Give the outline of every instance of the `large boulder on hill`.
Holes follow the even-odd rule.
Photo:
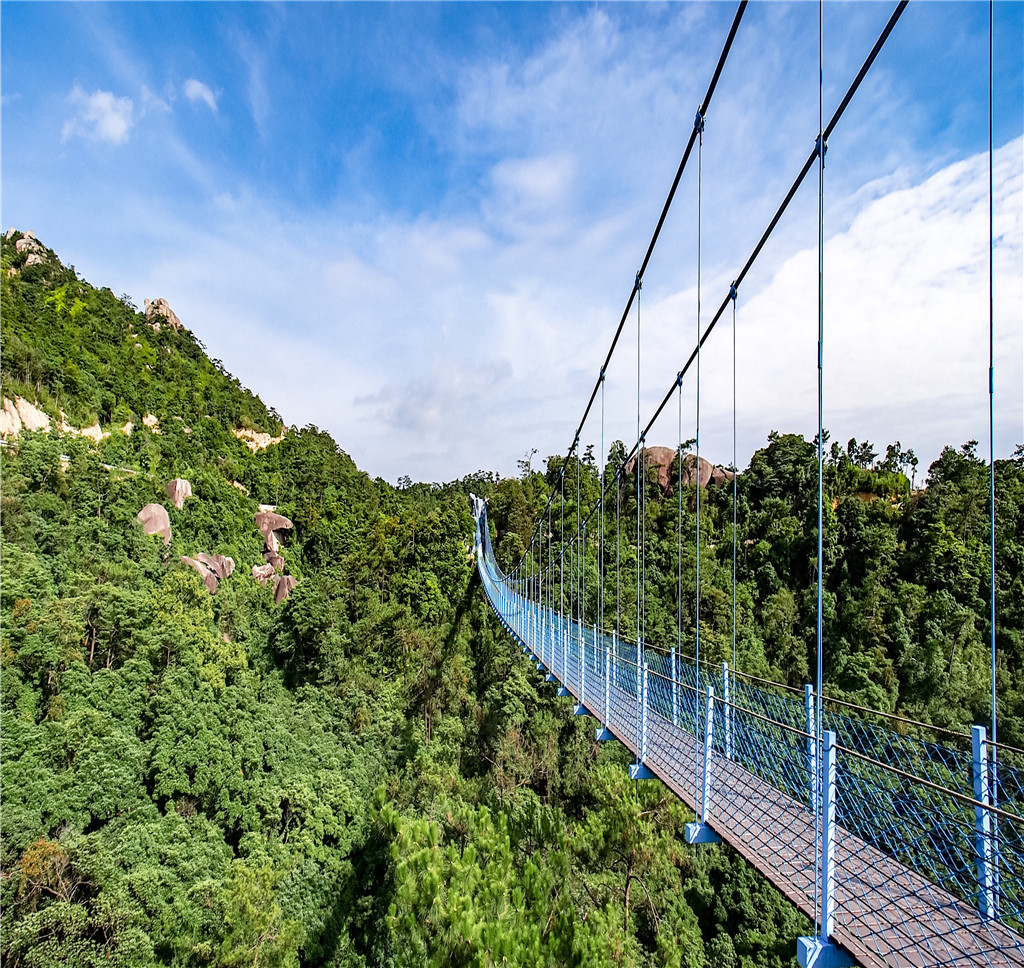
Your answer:
[[[186,556],[181,556],[180,560],[196,570],[202,579],[207,590],[212,594],[216,592],[219,582],[219,577],[202,562],[196,559]]]
[[[156,333],[160,331],[161,320],[166,321],[176,332],[182,328],[182,323],[164,298],[158,298],[152,301],[145,299],[144,304],[146,319]]]
[[[220,581],[230,576],[234,569],[234,562],[232,558],[218,554],[210,555],[203,553],[199,553],[195,557],[181,556],[181,561],[193,568],[199,573],[206,587],[211,594],[215,594]]]
[[[162,505],[151,503],[142,508],[137,515],[137,520],[142,524],[147,535],[163,535],[165,545],[169,544],[171,539],[171,530],[168,512]]]
[[[29,233],[18,239],[15,243],[15,248],[17,253],[33,252],[45,254],[45,247]]]
[[[695,455],[684,453],[682,463],[682,481],[684,485],[699,483],[700,487],[717,486],[733,479],[732,472],[710,462],[701,457],[698,461]],[[668,496],[674,493],[674,488],[678,480],[678,468],[674,468],[676,453],[674,448],[655,446],[645,449],[645,458],[647,467],[657,467],[658,483],[663,495]],[[633,474],[637,461],[635,455],[626,465],[626,474]]]
[[[195,558],[202,563],[220,579],[228,578],[233,572],[235,567],[234,560],[229,556],[224,556],[219,554],[209,555],[200,552]]]
[[[266,585],[267,581],[275,577],[276,573],[273,565],[266,563],[262,565],[253,565],[252,570],[253,578],[262,586]]]
[[[268,512],[256,512],[255,517],[256,525],[264,537],[266,549],[277,554],[285,538],[284,532],[290,530],[294,527],[292,522],[282,515]]]
[[[277,582],[274,597],[275,604],[279,604],[288,598],[290,591],[294,588],[298,580],[291,576],[281,576]]]
[[[185,499],[193,496],[190,482],[184,479],[179,478],[167,482],[166,487],[166,492],[168,497],[177,509],[181,510]]]
[[[283,557],[279,553],[267,550],[263,554],[264,560],[278,572],[283,572],[285,564]]]

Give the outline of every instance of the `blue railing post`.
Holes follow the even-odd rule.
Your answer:
[[[714,696],[713,686],[709,685],[706,692],[705,723],[703,742],[700,813],[698,821],[686,825],[685,833],[687,842],[691,844],[720,842],[720,837],[707,825],[710,812],[711,786],[711,767],[713,751]]]
[[[805,968],[841,968],[855,964],[850,955],[829,939],[834,931],[835,923],[834,891],[835,887],[835,844],[837,789],[837,761],[836,736],[833,731],[826,729],[823,733],[822,754],[820,861],[820,882],[819,887],[820,909],[819,935],[815,937],[802,937],[798,939],[797,960]]]
[[[975,850],[978,885],[978,909],[987,918],[997,918],[998,914],[995,868],[995,852],[993,848],[993,816],[989,808],[991,804],[987,740],[986,727],[975,725],[972,729],[974,799],[979,805],[975,805]]]
[[[813,689],[812,685],[805,684],[805,695],[806,729],[808,736],[806,741],[807,749],[809,788],[809,796],[808,807],[813,811],[818,799],[817,742],[815,724],[815,707]]]
[[[579,638],[579,650],[578,665],[580,673],[580,688],[579,701],[574,707],[574,715],[589,715],[589,711],[586,706],[586,691],[585,686],[586,664],[586,641],[582,630],[586,627],[581,623],[579,627],[580,631]]]
[[[595,739],[599,741],[606,741],[614,738],[609,728],[612,666],[612,647],[609,643],[605,648],[604,698],[604,710],[602,728],[595,730]]]
[[[619,672],[618,654],[617,645],[617,631],[613,630],[612,635],[611,657],[612,675],[614,678],[613,682],[618,687],[621,683],[621,678]]]
[[[568,659],[569,626],[564,619],[561,624],[562,629],[561,634],[562,668],[561,682],[557,691],[557,696],[562,697],[570,696],[571,694],[567,686],[569,680]]]
[[[723,703],[724,747],[725,759],[732,760],[732,732],[733,710],[731,703],[730,674],[728,663],[723,660],[722,665],[723,689]]]
[[[646,765],[647,720],[648,716],[648,668],[646,658],[642,663],[642,672],[638,665],[638,684],[639,714],[637,718],[637,762],[629,767],[629,775],[631,780],[652,779],[656,777]],[[639,664],[640,660],[638,651],[637,659]]]
[[[671,686],[672,692],[672,721],[673,725],[678,726],[678,675],[677,654],[676,647],[672,646],[670,651],[671,661],[671,674],[672,682]]]

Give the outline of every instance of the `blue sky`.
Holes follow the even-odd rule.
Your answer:
[[[512,474],[517,459],[536,446],[541,457],[567,448],[626,299],[735,9],[732,4],[280,4],[212,3],[0,4],[2,222],[33,231],[92,282],[142,299],[163,296],[212,353],[290,423],[327,428],[371,475],[445,481],[483,467]],[[929,462],[943,444],[987,437],[987,4],[912,2],[830,142],[826,181],[826,423],[836,439],[900,440]],[[702,185],[702,320],[706,324],[811,148],[817,128],[817,4],[750,4],[706,122]],[[816,178],[806,184],[740,292],[737,343],[741,465],[772,428],[813,434],[816,424]],[[1022,5],[996,3],[997,439],[1002,454],[1024,438],[1021,260]],[[646,276],[641,313],[641,408],[645,423],[696,338],[696,155]],[[828,4],[824,6],[825,117],[831,113],[891,11],[890,3]],[[714,459],[731,459],[732,343],[723,321],[702,359],[702,448]],[[636,435],[636,319],[625,330],[607,381],[605,440]],[[672,444],[679,430],[672,407],[654,442]],[[692,437],[693,387],[683,393],[684,437]],[[583,438],[600,444],[599,411]]]

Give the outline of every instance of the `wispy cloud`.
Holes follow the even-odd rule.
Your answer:
[[[427,75],[409,58],[409,83],[369,83],[358,69],[340,80],[307,41],[336,18],[309,18],[302,6],[265,7],[219,24],[230,60],[218,74],[208,50],[193,49],[174,82],[140,71],[89,82],[134,96],[122,128],[140,156],[159,144],[156,164],[102,168],[89,205],[73,206],[67,167],[49,181],[24,162],[16,180],[5,158],[5,183],[29,227],[57,226],[66,237],[43,236],[95,282],[143,298],[162,297],[232,371],[293,423],[323,425],[370,474],[444,480],[483,466],[514,473],[516,459],[535,446],[543,457],[567,447],[611,339],[704,92],[729,16],[717,5],[542,7],[545,27],[454,50],[441,44],[421,6],[402,7],[385,42],[353,4],[345,38],[390,77],[395,52],[435,44],[438,58]],[[900,440],[927,461],[942,444],[977,436],[987,397],[977,386],[979,326],[986,322],[986,172],[977,142],[955,131],[933,152],[900,79],[914,64],[888,46],[834,136],[827,176],[826,327],[826,422],[834,434]],[[817,76],[816,9],[798,5],[751,5],[716,94],[703,143],[703,319],[718,306],[813,143],[817,127]],[[815,432],[816,192],[808,179],[743,285],[740,300],[740,464],[772,428]],[[696,150],[644,278],[642,411],[645,421],[691,350],[696,332]],[[1021,433],[1020,138],[998,155],[997,222],[997,447]],[[710,457],[731,457],[731,339],[724,319],[702,356],[702,430]],[[631,315],[607,375],[605,443],[636,434],[636,322]],[[855,4],[840,11],[853,62],[831,65],[836,85],[846,85],[887,14]],[[218,111],[226,141],[194,145],[194,123],[205,107]],[[101,122],[85,120],[87,100],[78,94],[68,136],[100,137]],[[676,431],[674,404],[651,438],[670,444]],[[582,434],[586,443],[600,441],[599,406]],[[274,104],[302,89],[295,112],[275,113]],[[941,6],[906,15],[958,21]],[[518,15],[498,6],[485,17],[515,25]],[[69,239],[67,211],[84,214]],[[146,81],[174,111],[141,92]],[[957,107],[967,117],[977,89]],[[75,75],[59,80],[58,100]]]
[[[251,37],[239,30],[234,34],[234,42],[237,53],[244,65],[247,73],[246,95],[250,112],[257,129],[262,138],[266,135],[266,126],[271,106],[270,94],[266,81],[267,68],[266,55],[259,45]]]
[[[66,143],[73,135],[120,144],[125,142],[134,123],[132,98],[126,96],[117,98],[112,92],[98,90],[89,95],[76,83],[66,99],[75,111],[75,116],[64,123],[60,138]]]
[[[211,88],[202,82],[194,78],[190,78],[185,81],[183,89],[187,99],[193,102],[201,101],[207,105],[211,111],[217,112],[217,100]]]

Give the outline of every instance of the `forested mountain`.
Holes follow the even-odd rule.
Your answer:
[[[34,404],[52,420],[50,433],[21,429],[2,451],[0,625],[0,952],[6,965],[551,965],[793,965],[796,937],[810,925],[728,847],[686,847],[681,828],[691,815],[657,783],[629,783],[621,746],[593,743],[593,725],[543,683],[489,614],[472,563],[468,491],[489,497],[499,556],[514,564],[562,468],[562,457],[509,481],[484,472],[446,485],[392,487],[361,472],[329,436],[313,427],[291,428],[207,355],[192,333],[138,312],[129,299],[91,286],[48,251],[16,234],[2,241],[2,397]],[[827,474],[829,691],[949,726],[986,721],[987,470],[970,447],[948,450],[929,472],[927,490],[911,493],[897,447],[879,462],[864,444],[833,450]],[[798,437],[774,434],[739,478],[739,664],[747,671],[799,685],[813,664],[814,446]],[[1024,558],[1024,458],[998,464],[1002,736],[1020,745]],[[705,490],[702,637],[712,659],[731,651],[732,488]],[[653,476],[647,482],[648,635],[675,640],[677,499],[666,499]],[[250,572],[263,563],[264,537],[254,523],[261,502],[294,523],[280,555],[296,586],[282,604]],[[605,622],[635,615],[635,548],[622,538],[621,604],[608,582]],[[229,555],[238,567],[210,592],[183,556]],[[171,540],[147,535],[135,515],[151,502],[167,508]],[[622,534],[635,533],[637,484],[627,479],[619,495]],[[585,508],[600,489],[591,460],[579,466]],[[190,481],[193,496],[176,508],[164,488],[175,477]],[[237,434],[244,430],[283,439],[255,451]],[[684,532],[695,525],[692,487],[682,501]],[[614,513],[606,515],[608,562],[615,556]],[[693,603],[683,596],[683,631],[692,635]],[[696,561],[684,541],[684,589]],[[95,439],[59,429],[99,426]],[[596,588],[596,558],[588,562],[588,589]]]

